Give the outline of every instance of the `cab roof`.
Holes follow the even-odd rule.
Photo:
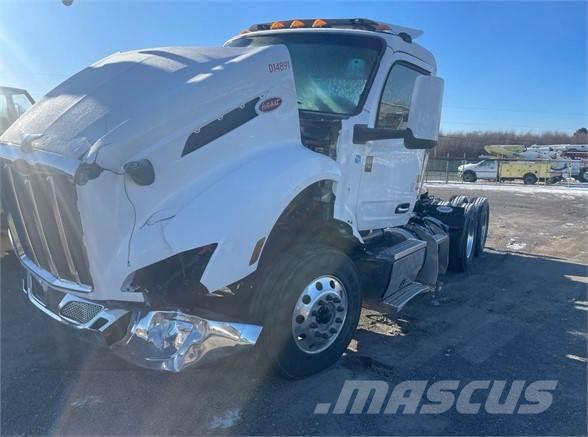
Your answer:
[[[349,19],[352,20],[362,20],[361,25],[347,25],[348,20],[339,20],[346,22],[339,25],[334,25],[317,27],[312,25],[316,20],[302,20],[281,21],[282,26],[277,26],[271,27],[277,22],[257,24],[244,31],[230,39],[226,44],[234,40],[244,37],[263,35],[283,34],[290,33],[317,33],[321,32],[330,33],[338,33],[369,36],[382,38],[392,50],[404,52],[416,57],[431,67],[431,71],[434,75],[436,71],[436,62],[432,53],[420,45],[412,42],[412,39],[422,35],[422,31],[399,26],[376,22],[371,20],[361,19]],[[385,30],[376,29],[375,25],[384,25],[389,27]],[[329,20],[320,20],[328,23]],[[407,34],[411,38],[406,38]],[[336,22],[338,20],[330,20]]]

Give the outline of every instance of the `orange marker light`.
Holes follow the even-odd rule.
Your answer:
[[[327,27],[328,23],[324,20],[320,19],[315,19],[312,25],[313,28],[320,28]]]
[[[293,20],[290,25],[290,28],[300,28],[305,27],[305,23],[299,20]]]
[[[376,30],[381,31],[386,31],[391,30],[391,28],[388,24],[382,23],[380,23],[376,25]]]
[[[250,31],[246,29],[240,31],[240,35],[246,34],[251,32]]]
[[[273,22],[270,28],[271,30],[282,29],[285,27],[284,23],[282,22]]]

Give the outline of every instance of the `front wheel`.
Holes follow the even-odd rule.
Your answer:
[[[477,179],[477,177],[475,173],[471,171],[465,171],[462,176],[462,180],[465,182],[472,183],[476,181]]]
[[[343,252],[321,245],[303,245],[285,254],[273,265],[266,268],[259,292],[262,299],[263,312],[262,317],[264,327],[260,344],[264,354],[272,359],[274,365],[281,374],[289,378],[305,377],[324,369],[335,363],[346,349],[358,324],[361,308],[361,295],[359,275],[352,261]]]

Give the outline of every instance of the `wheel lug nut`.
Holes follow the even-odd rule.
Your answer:
[[[334,328],[330,328],[330,333],[332,334],[334,334],[338,331]]]
[[[340,312],[344,311],[344,307],[342,306],[338,306],[337,309],[338,312]]]
[[[333,298],[331,295],[327,295],[326,298],[326,300],[330,301],[334,299]]]
[[[310,324],[310,328],[315,329],[318,327],[317,323],[313,322]]]
[[[336,298],[332,301],[336,304],[338,304],[342,301],[338,298]]]
[[[314,335],[316,336],[314,337],[321,337],[322,335],[320,332],[316,331]]]
[[[320,300],[319,299],[318,304],[321,306],[325,305],[325,302],[322,300]]]
[[[330,336],[326,333],[323,333],[322,336],[325,340],[326,339]]]
[[[338,316],[335,320],[336,323],[342,323],[342,319],[339,317]]]

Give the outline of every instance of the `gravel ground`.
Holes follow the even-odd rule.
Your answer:
[[[1,431],[3,435],[28,434],[112,435],[157,434],[189,434],[454,435],[585,435],[587,431],[587,289],[588,237],[587,224],[588,198],[585,193],[513,191],[467,188],[463,194],[488,196],[492,209],[488,248],[467,274],[447,275],[439,295],[420,295],[395,318],[364,310],[360,327],[347,353],[334,367],[305,380],[287,381],[274,377],[252,353],[206,368],[190,369],[178,375],[162,374],[135,368],[103,350],[73,339],[71,332],[34,309],[19,290],[17,261],[10,255],[1,259]],[[558,380],[551,408],[538,415],[459,414],[454,407],[441,415],[407,414],[385,415],[313,415],[316,403],[335,402],[345,379],[384,380],[392,386],[406,380],[460,380],[462,385],[472,380]],[[456,189],[434,185],[431,192],[448,198]]]

